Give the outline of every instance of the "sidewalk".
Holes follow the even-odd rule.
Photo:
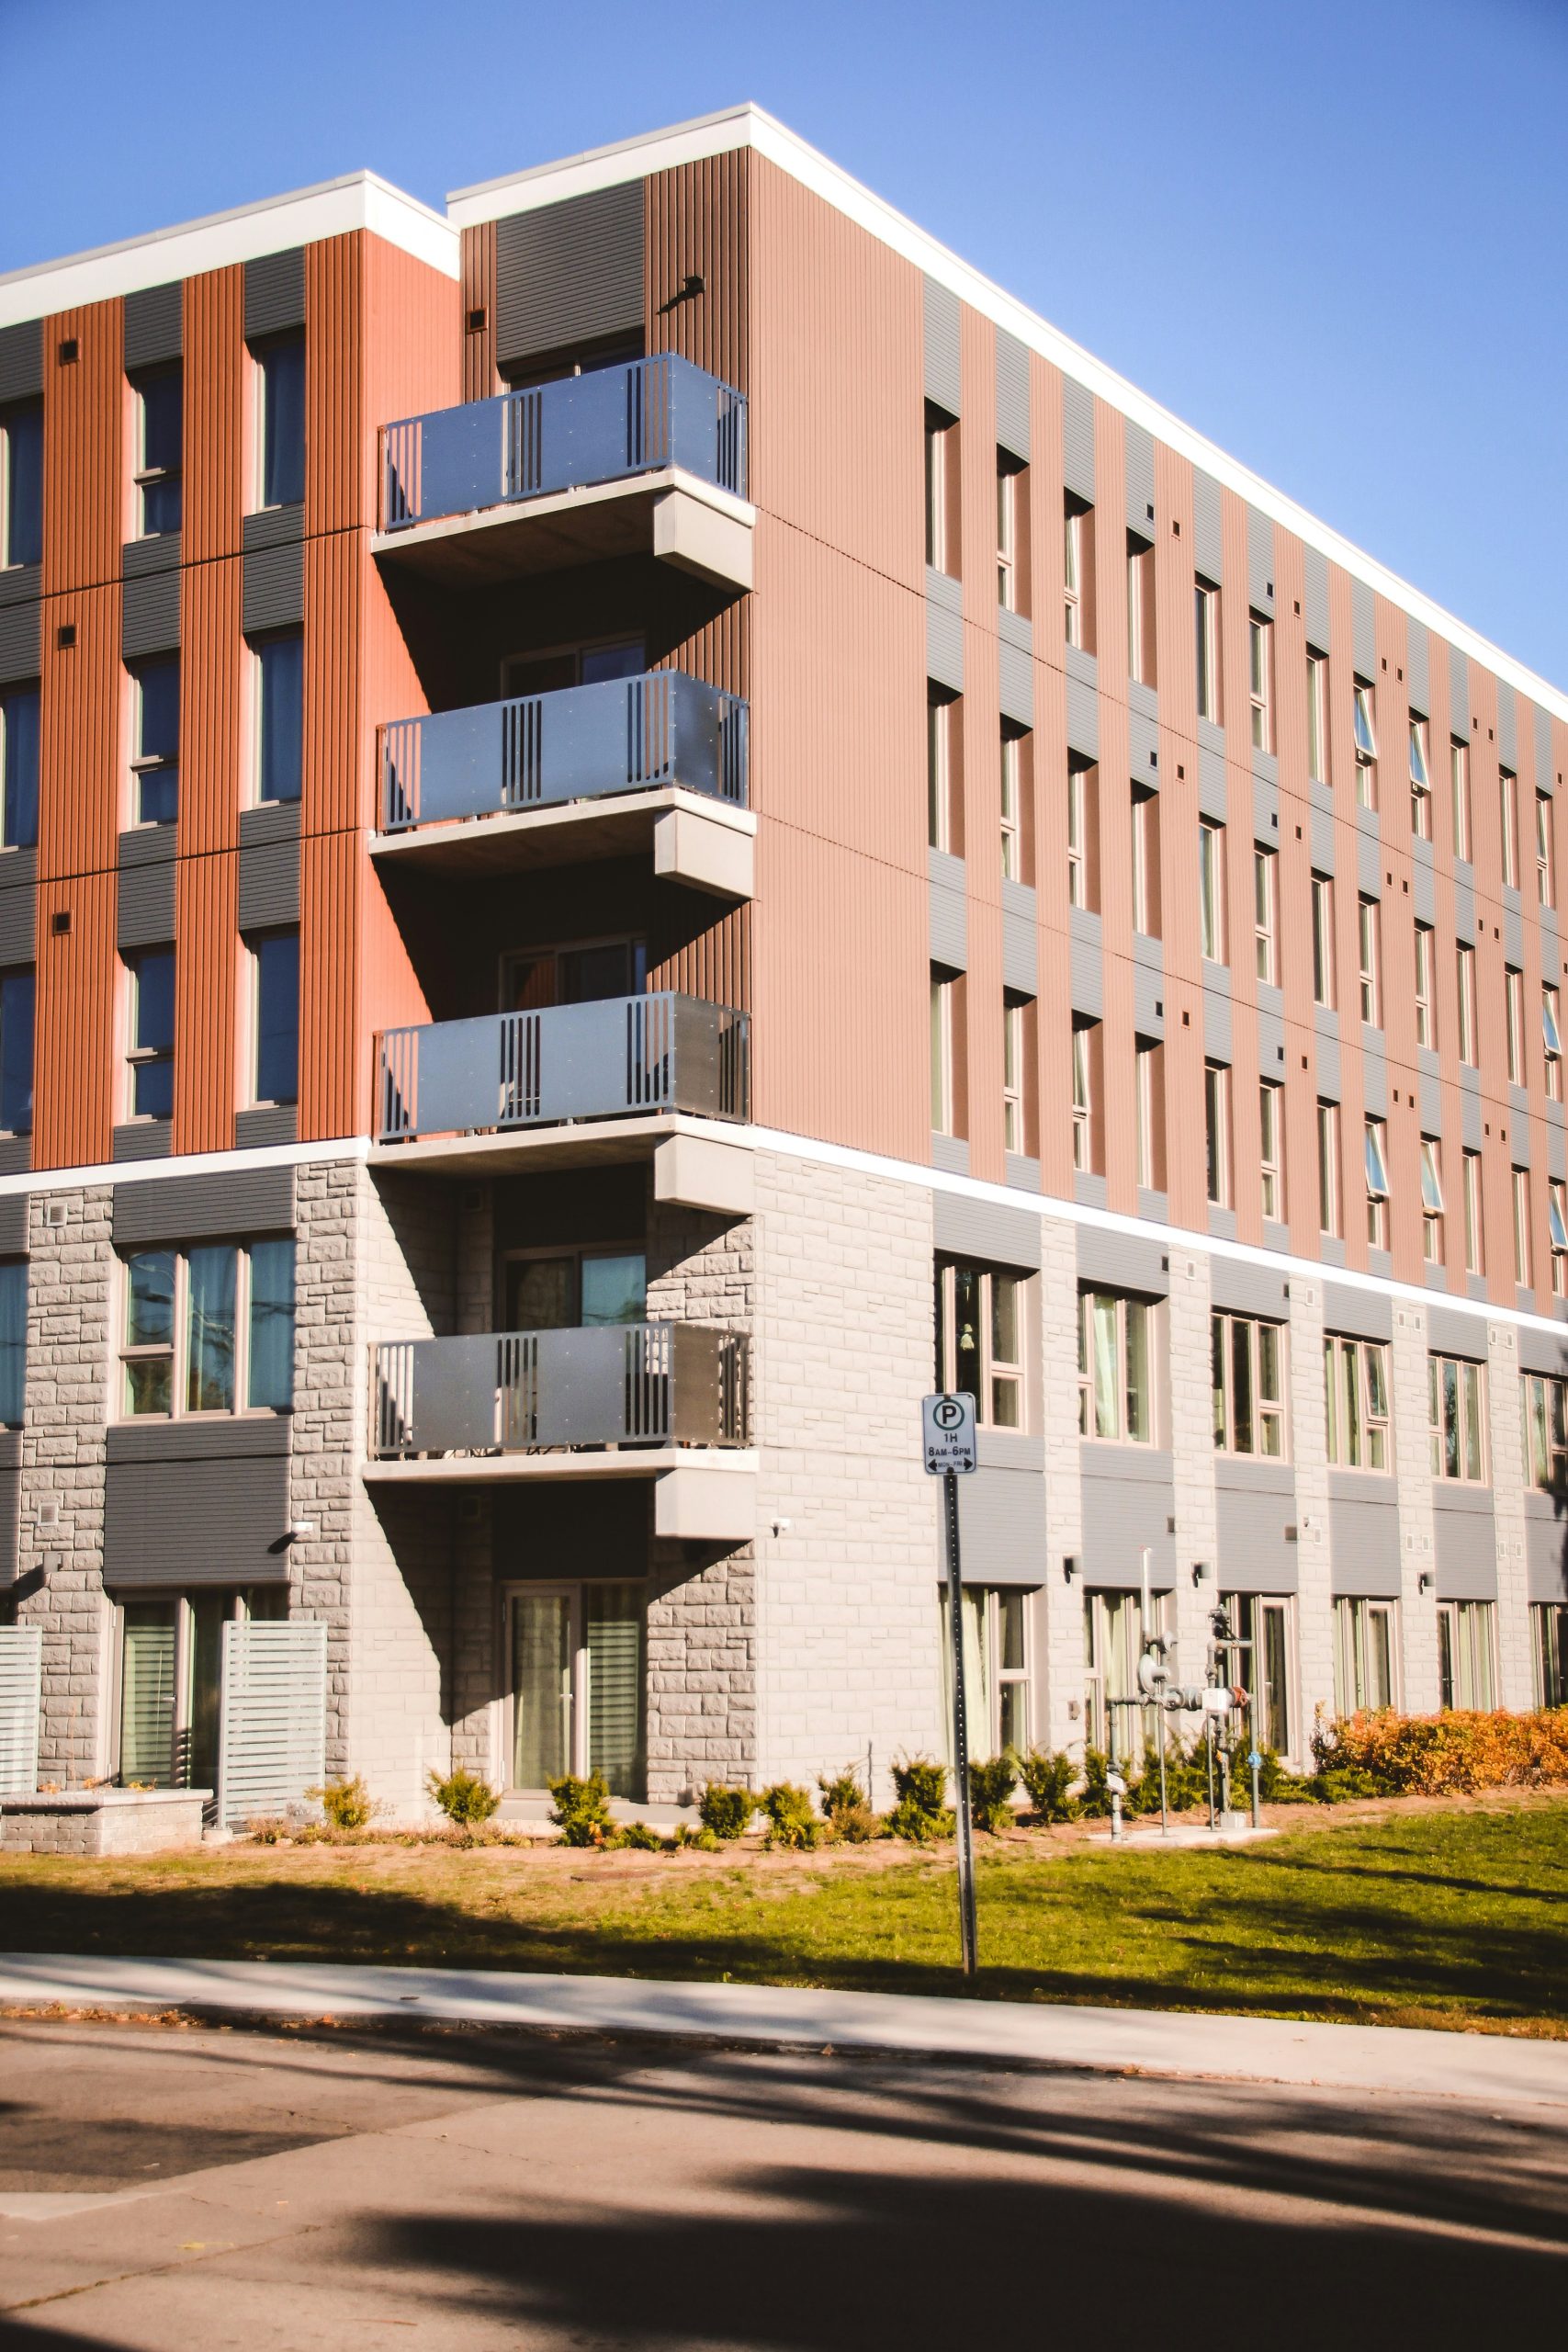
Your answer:
[[[718,1984],[671,1983],[581,1976],[246,1962],[189,1962],[0,1953],[0,2007],[130,2012],[147,2008],[344,2020],[362,2018],[825,2049],[1063,2069],[1285,2083],[1568,2107],[1568,2042],[1331,2023]]]

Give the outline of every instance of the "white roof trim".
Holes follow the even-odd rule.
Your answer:
[[[460,247],[457,230],[444,216],[367,171],[0,277],[0,328],[358,230],[368,230],[455,280],[460,273]]]
[[[1568,693],[1544,680],[1270,485],[1006,292],[763,110],[750,103],[457,192],[448,198],[448,216],[457,229],[530,209],[745,145],[754,149],[939,283],[1349,573],[1556,717],[1568,721]]]

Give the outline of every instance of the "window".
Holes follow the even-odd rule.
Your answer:
[[[1207,1201],[1213,1206],[1229,1207],[1232,1196],[1232,1170],[1230,1098],[1231,1073],[1228,1066],[1211,1060],[1205,1062],[1205,1124]]]
[[[1528,1169],[1515,1167],[1512,1170],[1512,1207],[1513,1213],[1515,1280],[1519,1287],[1529,1289],[1532,1286],[1529,1198],[1529,1178]],[[1470,1164],[1472,1160],[1479,1170],[1479,1153],[1466,1155],[1468,1177]],[[1467,1271],[1477,1272],[1483,1271],[1479,1261],[1472,1266],[1467,1254]],[[1467,1221],[1470,1209],[1467,1197]]]
[[[0,410],[0,568],[40,563],[42,556],[42,402],[28,401]]]
[[[1201,819],[1199,831],[1201,951],[1203,958],[1219,963],[1228,962],[1226,940],[1224,844],[1224,826],[1216,820]]]
[[[175,1032],[175,956],[173,947],[145,950],[126,958],[130,987],[129,1110],[130,1117],[166,1119],[172,1116]]]
[[[1434,966],[1435,949],[1434,933],[1431,926],[1416,922],[1414,932],[1416,1035],[1418,1046],[1435,1050],[1437,1044],[1437,1026]],[[1461,977],[1461,1020],[1463,981]]]
[[[1327,1461],[1334,1466],[1385,1472],[1392,1466],[1389,1343],[1330,1334],[1325,1338],[1325,1367]]]
[[[1337,1102],[1320,1099],[1317,1104],[1317,1136],[1320,1233],[1333,1238],[1341,1234],[1340,1207],[1339,1113]]]
[[[1101,1073],[1101,1024],[1097,1021],[1075,1017],[1072,1038],[1073,1128],[1073,1163],[1076,1173],[1102,1173],[1101,1132],[1099,1113]]]
[[[297,931],[284,931],[260,937],[250,944],[253,1043],[251,1076],[254,1104],[287,1104],[298,1102],[299,1083],[299,937]]]
[[[1244,1754],[1251,1745],[1283,1757],[1294,1749],[1294,1600],[1232,1593],[1222,1595],[1222,1605],[1237,1637],[1247,1645],[1242,1652],[1241,1678],[1248,1689],[1248,1703],[1240,1715]]]
[[[1472,819],[1469,745],[1462,741],[1451,739],[1450,748],[1450,794],[1455,858],[1467,863],[1472,859]]]
[[[1032,1001],[1009,993],[1003,1001],[1003,1088],[1004,1150],[1010,1155],[1025,1155],[1034,1150],[1032,1085],[1034,1017]]]
[[[258,804],[299,802],[301,795],[303,729],[303,635],[296,629],[252,641],[255,729],[255,797]]]
[[[953,1078],[955,980],[934,967],[931,977],[931,1122],[933,1132],[949,1136],[954,1134],[955,1102]]]
[[[290,333],[256,346],[254,353],[257,387],[258,503],[262,510],[294,503],[303,500],[305,473],[305,347],[303,333]]]
[[[1329,783],[1328,679],[1328,657],[1308,649],[1307,662],[1308,772],[1310,781],[1325,785]]]
[[[1139,1691],[1138,1665],[1146,1645],[1141,1598],[1136,1590],[1087,1589],[1084,1596],[1085,1745],[1105,1752],[1111,1739],[1111,1700],[1129,1698]],[[1147,1710],[1134,1717],[1131,1710],[1117,1708],[1116,1741],[1122,1752],[1136,1751],[1143,1740],[1156,1733],[1158,1724]],[[1151,1595],[1151,1623],[1145,1632],[1157,1636],[1166,1626],[1168,1602],[1167,1594]]]
[[[1029,1595],[1020,1588],[990,1588],[964,1585],[961,1600],[965,1720],[970,1758],[978,1762],[1010,1748],[1022,1754],[1030,1741],[1028,1639]],[[953,1716],[952,1679],[953,1644],[948,1621],[948,1598],[945,1590],[939,1595],[949,1762]]]
[[[1279,985],[1277,926],[1277,854],[1269,850],[1254,846],[1254,894],[1256,978],[1270,987]]]
[[[1560,1376],[1527,1373],[1521,1375],[1524,1455],[1527,1481],[1538,1488],[1554,1494],[1568,1493],[1568,1381]]]
[[[1155,1443],[1156,1415],[1153,1390],[1157,1305],[1148,1300],[1085,1289],[1079,1295],[1078,1366],[1079,1430],[1085,1439],[1147,1444]]]
[[[1428,1354],[1428,1375],[1431,1476],[1445,1480],[1476,1484],[1485,1483],[1485,1367],[1469,1360]]]
[[[1409,718],[1408,730],[1412,832],[1415,837],[1428,842],[1432,839],[1431,787],[1427,752],[1427,720],[1413,714]]]
[[[1127,533],[1127,576],[1128,670],[1130,682],[1156,685],[1155,580],[1153,546],[1135,533]]]
[[[1568,1705],[1568,1608],[1555,1603],[1532,1605],[1531,1615],[1534,1629],[1535,1699],[1539,1708],[1553,1708]]]
[[[1312,876],[1314,978],[1314,1001],[1322,1007],[1332,1008],[1336,1003],[1335,962],[1334,882],[1330,876],[1314,873]]]
[[[1272,702],[1272,624],[1255,613],[1249,616],[1249,692],[1252,747],[1269,752],[1274,749]]]
[[[1441,1601],[1438,1609],[1439,1709],[1490,1711],[1495,1704],[1494,1664],[1494,1605],[1480,1601]]]
[[[1389,1181],[1387,1172],[1386,1125],[1381,1118],[1367,1118],[1364,1132],[1364,1156],[1367,1198],[1367,1235],[1369,1247],[1386,1250],[1388,1244]]]
[[[1026,475],[1019,461],[998,448],[997,459],[998,600],[1000,608],[1016,613],[1028,609],[1023,561],[1027,516],[1024,496]]]
[[[1339,1715],[1388,1709],[1397,1703],[1396,1601],[1339,1597],[1334,1600],[1335,1668],[1335,1707]]]
[[[181,368],[175,365],[138,377],[132,381],[135,407],[135,469],[133,479],[137,505],[136,536],[144,537],[177,532],[181,527],[183,379]]]
[[[994,1427],[1021,1430],[1025,1426],[1023,1364],[1024,1279],[1020,1274],[969,1263],[954,1262],[939,1265],[936,1278],[937,1383],[938,1388],[974,1396],[980,1422]]]
[[[1475,967],[1474,948],[1467,943],[1459,943],[1456,951],[1457,997],[1460,1059],[1467,1065],[1474,1068],[1478,1063]],[[1418,1001],[1417,1026],[1417,1043],[1427,1044],[1435,1043],[1435,1033],[1424,1038],[1420,1035],[1421,1024]],[[1429,952],[1431,934],[1428,930],[1427,940]],[[1428,1018],[1427,1028],[1432,1031],[1433,1025]]]
[[[1358,907],[1359,996],[1360,1022],[1374,1027],[1382,1027],[1381,988],[1381,910],[1378,899],[1361,895]]]
[[[1093,651],[1092,590],[1093,546],[1093,508],[1069,492],[1066,496],[1064,514],[1064,610],[1066,645],[1087,651]]]
[[[3,795],[0,798],[0,847],[18,848],[37,845],[40,744],[39,725],[39,691],[37,685],[17,685],[0,690],[0,774],[3,777]]]
[[[1161,936],[1160,858],[1160,813],[1158,794],[1143,786],[1134,786],[1131,797],[1133,872],[1133,911],[1134,930],[1143,936],[1156,939]]]
[[[295,1272],[292,1238],[150,1249],[124,1259],[120,1412],[125,1418],[286,1410],[292,1405]]]
[[[517,1587],[507,1596],[506,1645],[510,1667],[511,1724],[507,1746],[509,1782],[515,1788],[540,1791],[554,1778],[599,1772],[613,1794],[640,1802],[646,1794],[646,1602],[641,1586],[594,1579],[549,1587]]]
[[[1568,1297],[1568,1185],[1561,1180],[1548,1180],[1548,1226],[1551,1252],[1551,1289],[1556,1297]]]
[[[1003,879],[1019,882],[1026,880],[1024,850],[1023,744],[1021,734],[1012,729],[1004,727],[1000,740],[1000,869]]]
[[[180,707],[180,675],[178,657],[166,657],[134,664],[130,673],[134,703],[134,754],[131,761],[131,825],[173,823],[177,816]]]
[[[1135,1038],[1135,1091],[1137,1165],[1138,1182],[1141,1189],[1161,1192],[1166,1189],[1166,1150],[1163,1073],[1163,1045],[1157,1040]]]
[[[1444,1203],[1440,1170],[1440,1144],[1438,1138],[1423,1136],[1420,1142],[1420,1160],[1424,1258],[1427,1263],[1441,1264],[1443,1257],[1443,1234]]]
[[[1237,1454],[1284,1457],[1283,1326],[1247,1317],[1215,1312],[1212,1317],[1212,1383],[1213,1438],[1216,1451]]]
[[[1526,1083],[1524,1046],[1523,975],[1517,967],[1505,967],[1505,997],[1507,1067],[1509,1084],[1521,1087]]]
[[[1505,887],[1518,888],[1518,814],[1517,776],[1507,769],[1500,769],[1499,780],[1502,879]]]
[[[507,1251],[505,1261],[505,1329],[511,1332],[627,1327],[644,1323],[648,1314],[647,1258],[642,1249],[615,1245],[573,1250]]]
[[[1284,1115],[1284,1089],[1278,1081],[1262,1080],[1259,1089],[1260,1168],[1261,1214],[1266,1220],[1280,1223],[1285,1220]]]
[[[1377,752],[1373,709],[1374,691],[1370,684],[1359,679],[1354,682],[1353,728],[1357,770],[1357,797],[1359,804],[1374,810],[1378,805],[1376,767]]]
[[[24,1419],[25,1404],[28,1274],[27,1261],[11,1261],[0,1264],[0,1426],[20,1428]]]
[[[115,1685],[118,1701],[118,1773],[122,1783],[141,1786],[214,1787],[222,1708],[222,1634],[225,1623],[288,1616],[288,1585],[281,1580],[237,1591],[205,1587],[187,1593],[131,1597],[115,1608]]]
[[[1069,754],[1067,786],[1067,876],[1069,906],[1093,911],[1098,908],[1098,766],[1080,761]]]
[[[1465,1268],[1467,1274],[1481,1275],[1484,1271],[1484,1248],[1481,1153],[1463,1149],[1461,1153],[1461,1178],[1464,1231]],[[1516,1257],[1519,1247],[1519,1234],[1516,1228]],[[1518,1200],[1516,1191],[1516,1216]]]
[[[1553,984],[1544,984],[1542,990],[1542,1033],[1545,1067],[1545,1090],[1549,1100],[1562,1102],[1562,1055],[1559,988]]]
[[[1538,791],[1535,797],[1535,853],[1538,903],[1548,908],[1555,907],[1555,876],[1551,795]]]
[[[31,1133],[33,1124],[35,1006],[35,975],[30,969],[14,969],[0,974],[0,1131],[11,1136]]]
[[[1219,590],[1199,579],[1194,585],[1197,715],[1216,724],[1222,723],[1220,695]]]

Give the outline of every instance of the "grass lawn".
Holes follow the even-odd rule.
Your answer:
[[[960,1993],[952,1849],[926,1855],[888,1844],[814,1856],[593,1854],[547,1849],[367,1846],[230,1849],[132,1861],[0,1857],[0,1950],[157,1956],[371,1962],[750,1981],[931,1994]],[[980,1841],[981,1996],[1488,2030],[1568,2038],[1568,1802],[1496,1798],[1437,1808],[1383,1807],[1350,1821],[1313,1820],[1256,1847],[1170,1852],[1112,1850],[1067,1833]]]

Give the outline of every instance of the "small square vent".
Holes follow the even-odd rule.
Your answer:
[[[63,1200],[51,1199],[45,1203],[44,1213],[45,1227],[56,1228],[63,1227],[67,1221],[67,1207]]]

